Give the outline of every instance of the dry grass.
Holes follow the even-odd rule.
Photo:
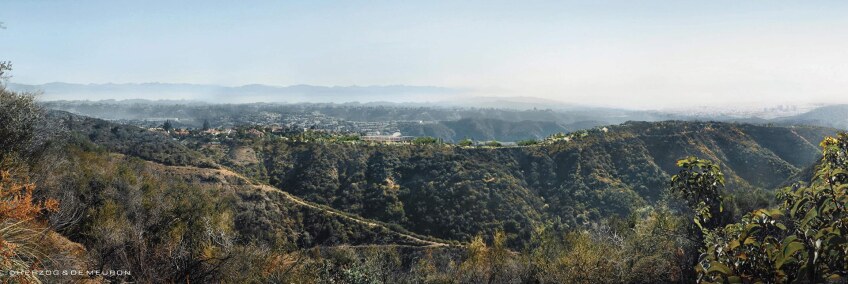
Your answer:
[[[19,172],[7,170],[0,170],[0,269],[5,277],[13,282],[32,283],[40,283],[39,279],[33,275],[25,274],[10,276],[9,271],[22,271],[38,269],[51,260],[43,245],[47,229],[37,219],[42,212],[49,211],[57,211],[59,202],[51,199],[40,201],[34,200],[33,193],[35,186],[26,176],[21,176]]]

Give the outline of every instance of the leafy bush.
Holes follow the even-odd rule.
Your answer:
[[[457,144],[460,146],[466,147],[471,146],[475,145],[474,144],[473,140],[469,139],[463,139]]]
[[[747,214],[739,222],[709,230],[704,228],[705,240],[705,254],[697,267],[700,281],[705,283],[728,282],[759,282],[782,283],[794,282],[807,283],[844,282],[848,271],[848,240],[843,234],[848,231],[848,169],[848,135],[840,134],[836,137],[828,137],[822,141],[823,155],[813,178],[808,185],[798,185],[781,190],[777,195],[782,204],[777,208],[755,210]]]
[[[0,85],[0,160],[3,160],[7,157],[14,154],[23,157],[28,157],[36,151],[46,142],[47,129],[43,129],[43,110],[35,101],[34,94],[28,93],[20,93],[7,91],[3,85]]]
[[[413,142],[411,143],[418,144],[423,144],[421,145],[428,144],[435,144],[439,142],[439,141],[437,138],[426,136],[422,137],[417,137],[411,141]]]
[[[499,147],[503,145],[499,142],[495,141],[490,141],[486,143],[485,142],[485,146],[494,147]]]

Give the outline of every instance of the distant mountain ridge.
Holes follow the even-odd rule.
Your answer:
[[[194,100],[215,103],[280,102],[374,102],[378,101],[397,102],[419,102],[438,101],[454,97],[466,90],[432,86],[387,85],[373,86],[319,86],[302,84],[287,86],[278,86],[255,84],[236,86],[226,86],[203,84],[161,83],[132,83],[80,84],[55,82],[37,85],[10,83],[9,89],[17,91],[42,91],[41,100],[49,101],[60,100],[122,100],[137,99],[160,100]]]
[[[808,112],[797,115],[775,119],[778,122],[782,124],[798,124],[815,125],[831,127],[842,129],[848,129],[848,105],[842,104],[844,105],[836,105],[826,106],[814,109]]]
[[[402,85],[340,86],[323,86],[303,84],[284,86],[257,84],[250,84],[238,86],[225,86],[210,84],[164,83],[119,83],[85,84],[58,82],[41,84],[28,84],[12,83],[8,84],[9,90],[39,92],[41,101],[108,101],[118,103],[133,103],[156,104],[179,103],[237,104],[254,103],[332,103],[336,104],[359,103],[365,105],[404,106],[431,106],[473,108],[536,109],[572,110],[577,109],[613,109],[606,107],[594,107],[529,96],[494,96],[478,95],[475,90],[470,89],[433,86]]]

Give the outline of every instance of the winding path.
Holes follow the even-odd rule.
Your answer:
[[[379,227],[411,241],[422,245],[418,247],[444,247],[451,246],[451,244],[423,239],[410,234],[400,232],[389,227],[368,219],[348,214],[341,213],[337,210],[318,205],[295,196],[285,191],[267,184],[258,183],[236,172],[221,166],[217,169],[211,168],[202,168],[190,166],[168,166],[154,162],[146,161],[169,170],[180,170],[194,172],[205,172],[228,177],[234,177],[243,181],[248,185],[264,191],[280,193],[287,200],[295,204],[319,211],[331,215],[370,227]]]

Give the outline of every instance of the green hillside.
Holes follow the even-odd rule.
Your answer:
[[[490,235],[497,230],[505,230],[512,245],[520,245],[529,240],[532,229],[542,223],[555,220],[568,229],[611,216],[626,216],[635,210],[660,200],[667,186],[668,177],[676,171],[675,161],[693,155],[717,161],[726,174],[729,186],[747,194],[762,189],[772,189],[786,183],[789,178],[803,178],[802,170],[815,162],[820,153],[816,143],[836,130],[817,127],[776,127],[706,122],[632,122],[586,132],[573,140],[541,144],[537,146],[491,148],[459,147],[446,144],[424,145],[371,145],[340,143],[301,143],[271,138],[224,141],[232,154],[206,158],[198,151],[150,131],[68,114],[53,114],[74,132],[109,150],[165,164],[213,167],[223,164],[259,182],[267,183],[306,200],[354,215],[376,220],[421,235],[466,242],[478,234]]]
[[[727,221],[755,208],[773,206],[769,190],[790,180],[804,178],[821,155],[815,142],[836,131],[817,127],[773,127],[738,124],[669,121],[653,123],[635,122],[567,134],[556,139],[522,147],[458,146],[451,144],[372,144],[338,140],[297,142],[276,136],[237,135],[214,144],[173,140],[163,133],[58,112],[48,118],[60,136],[51,136],[44,151],[21,165],[37,183],[39,197],[57,201],[60,207],[44,217],[57,241],[42,248],[72,253],[66,261],[80,267],[133,271],[133,276],[107,276],[110,281],[200,282],[331,281],[346,283],[375,277],[384,283],[473,283],[484,277],[495,283],[531,278],[546,283],[579,282],[692,281],[700,237],[689,225],[691,212],[667,194],[669,177],[678,171],[677,159],[693,155],[715,160],[724,172],[730,191],[722,215]],[[593,267],[617,274],[603,274],[584,272]],[[597,258],[602,250],[609,257]],[[49,268],[68,264],[54,263]]]
[[[676,171],[675,161],[693,155],[717,161],[727,176],[729,186],[743,192],[775,188],[817,160],[820,154],[816,145],[823,137],[836,133],[833,129],[813,127],[773,127],[738,124],[669,121],[653,123],[633,122],[607,128],[607,132],[594,130],[584,137],[540,146],[492,148],[459,147],[448,145],[368,145],[337,143],[296,143],[270,139],[245,141],[242,146],[254,147],[259,162],[242,167],[256,177],[304,199],[358,215],[398,225],[416,233],[452,240],[467,241],[481,232],[488,235],[499,229],[506,230],[512,245],[518,245],[527,240],[533,227],[543,222],[556,219],[568,228],[616,215],[624,216],[643,206],[651,204],[660,199],[667,186],[668,177]]]

